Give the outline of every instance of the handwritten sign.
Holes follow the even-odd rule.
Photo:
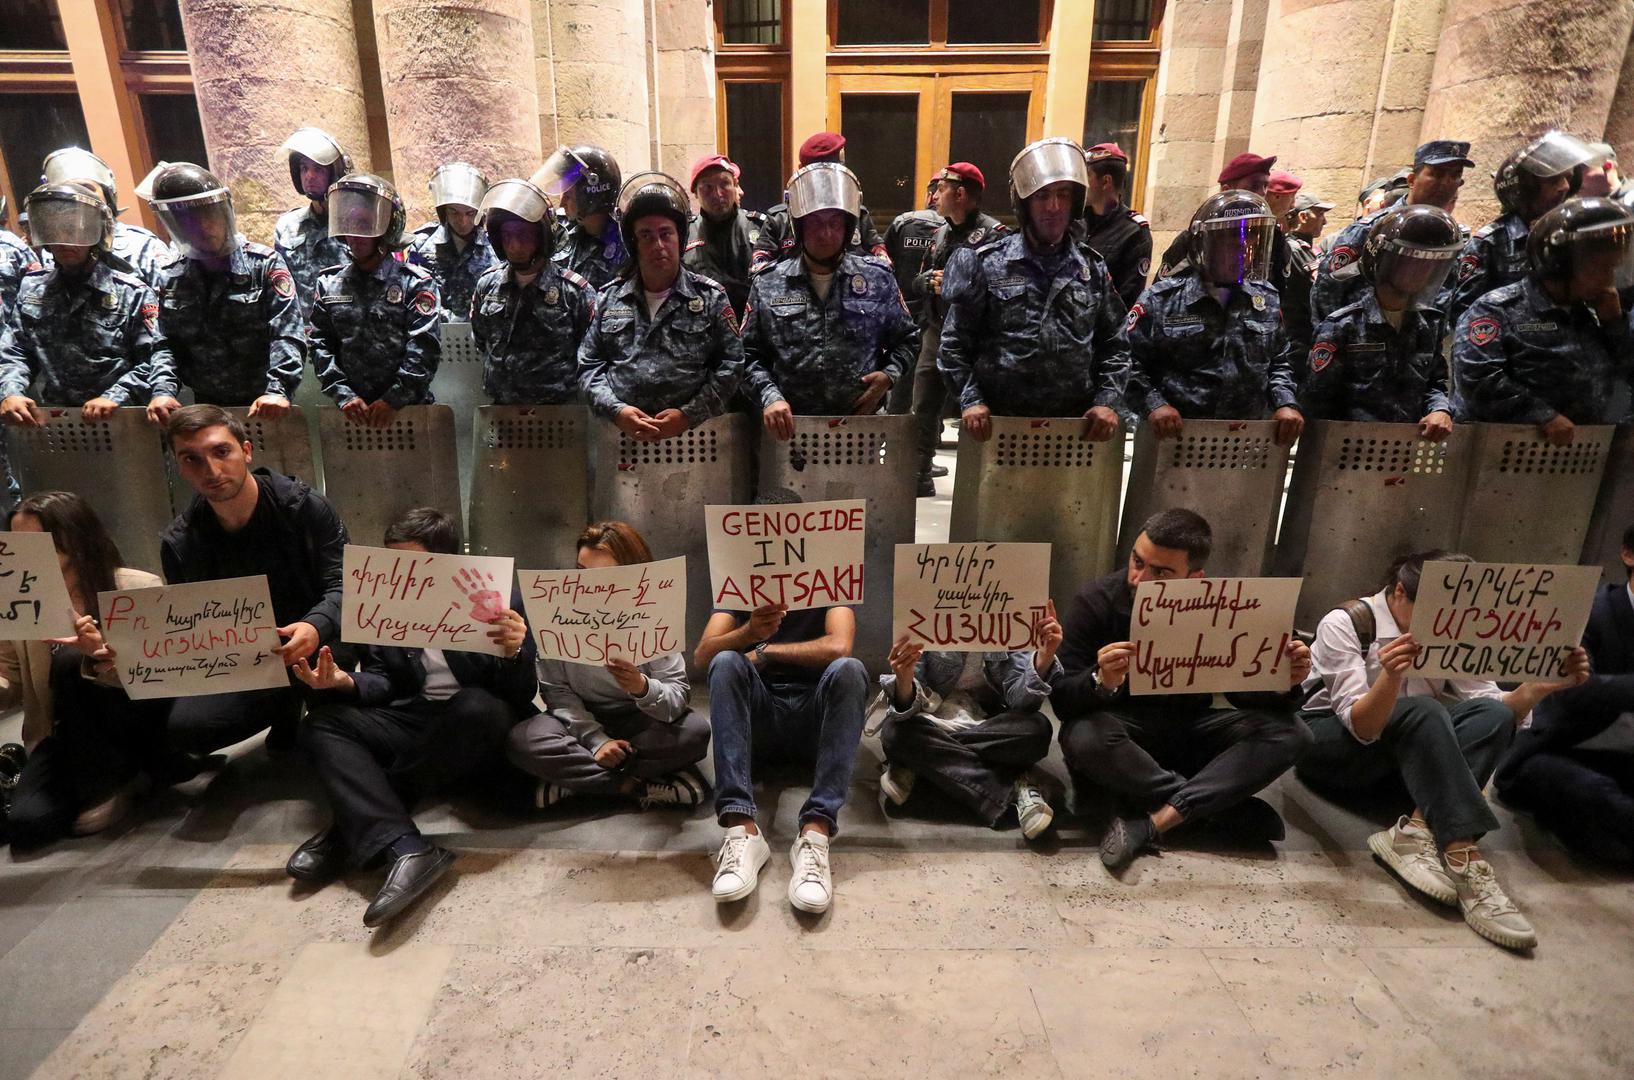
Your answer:
[[[349,643],[451,650],[503,655],[504,649],[489,638],[491,620],[508,608],[513,561],[510,557],[465,556],[350,545],[345,548],[342,618],[342,640]]]
[[[8,532],[0,535],[0,640],[39,640],[73,635],[73,610],[51,534],[36,532]]]
[[[1602,569],[1591,566],[1432,562],[1424,564],[1410,630],[1421,647],[1410,673],[1423,678],[1486,679],[1511,683],[1560,676],[1566,657],[1582,638]]]
[[[616,656],[639,665],[686,648],[686,559],[678,557],[658,562],[585,570],[518,570],[528,620],[542,658],[600,666]]]
[[[290,682],[281,658],[273,651],[281,644],[265,576],[247,577],[98,593],[103,634],[114,651],[117,676],[131,699],[201,695],[288,686]]]
[[[1285,650],[1291,639],[1301,578],[1198,578],[1144,582],[1137,588],[1130,630],[1136,654],[1128,676],[1132,695],[1256,691],[1289,691],[1291,674]]]
[[[975,543],[955,544],[897,544],[895,551],[892,640],[906,637],[932,651],[1014,651],[1035,648],[1037,626],[1045,614],[1048,601],[1050,545],[1042,543]]]
[[[794,610],[861,604],[865,585],[863,561],[865,504],[863,499],[792,504],[705,507],[713,607],[744,611],[781,602]]]

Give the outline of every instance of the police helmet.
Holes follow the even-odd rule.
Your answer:
[[[1364,241],[1360,261],[1361,272],[1369,282],[1402,295],[1402,308],[1419,309],[1432,306],[1462,247],[1461,233],[1454,219],[1442,209],[1428,204],[1409,204],[1383,212],[1370,227]]]
[[[476,167],[464,162],[454,162],[439,166],[433,173],[428,185],[433,204],[437,211],[439,220],[446,224],[446,208],[453,206],[462,207],[480,213],[484,196],[489,186],[484,174]]]
[[[620,168],[612,154],[598,146],[584,144],[570,147],[560,146],[530,179],[539,188],[556,200],[569,190],[573,192],[575,214],[581,218],[592,214],[613,212],[619,200],[622,183]]]
[[[32,244],[38,248],[60,245],[91,248],[96,254],[106,254],[110,249],[113,227],[112,208],[99,197],[89,193],[79,183],[41,184],[25,200]]]
[[[1267,281],[1276,223],[1268,204],[1262,196],[1242,189],[1231,189],[1214,194],[1204,201],[1194,214],[1187,231],[1188,259],[1203,280],[1219,285],[1239,285],[1246,281]]]
[[[1009,173],[1009,184],[1011,203],[1019,221],[1025,223],[1029,220],[1025,211],[1025,201],[1043,188],[1053,183],[1064,181],[1075,184],[1073,220],[1082,216],[1088,188],[1088,175],[1084,151],[1078,143],[1066,137],[1053,137],[1036,141],[1025,146],[1012,160]]]
[[[617,203],[620,231],[626,249],[633,254],[637,251],[633,227],[639,218],[656,214],[668,217],[675,223],[679,237],[684,242],[687,235],[690,216],[690,198],[677,180],[661,172],[649,171],[636,174],[627,181],[619,193]]]
[[[388,252],[403,248],[406,217],[404,205],[396,190],[389,182],[374,174],[358,172],[345,174],[331,186],[328,192],[328,233],[334,237],[361,237],[378,239],[380,250]]]
[[[539,243],[534,257],[526,266],[516,267],[524,272],[543,265],[553,254],[555,233],[552,224],[553,205],[545,192],[529,180],[514,178],[499,181],[487,189],[480,206],[491,247],[498,258],[506,259],[500,231],[507,222],[520,221],[536,226],[539,233]]]
[[[216,176],[200,166],[186,162],[171,163],[161,162],[137,185],[136,194],[150,204],[183,254],[190,257],[225,255],[236,239],[237,230],[230,192]]]
[[[1579,190],[1587,163],[1594,157],[1593,151],[1587,144],[1573,136],[1557,130],[1552,130],[1507,157],[1494,175],[1494,187],[1497,198],[1505,211],[1523,216],[1530,211],[1530,204],[1542,180],[1565,174],[1571,175],[1568,197]]]
[[[1541,216],[1531,227],[1527,244],[1528,259],[1532,275],[1543,280],[1569,280],[1582,259],[1603,259],[1617,263],[1616,284],[1621,289],[1634,284],[1634,212],[1615,200],[1605,197],[1571,198]]]
[[[279,148],[286,156],[293,186],[302,197],[321,199],[326,197],[327,189],[343,176],[353,171],[353,164],[349,155],[333,137],[317,127],[302,127],[294,132]],[[325,194],[313,196],[302,187],[300,175],[300,161],[302,157],[328,169],[328,181],[325,187]]]
[[[47,186],[57,186],[74,183],[87,183],[94,184],[111,210],[117,203],[117,191],[114,171],[99,157],[90,151],[77,147],[58,149],[47,155],[43,162],[41,184]]]
[[[790,179],[787,194],[789,214],[796,233],[800,231],[802,219],[812,213],[823,210],[840,210],[846,217],[845,234],[848,242],[855,230],[861,214],[861,189],[859,180],[849,168],[837,162],[817,162],[798,169]]]

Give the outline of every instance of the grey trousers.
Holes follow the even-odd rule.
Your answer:
[[[636,753],[618,770],[606,770],[560,718],[542,712],[512,727],[506,749],[508,759],[521,770],[574,792],[586,794],[617,794],[625,778],[657,779],[698,763],[708,752],[710,737],[709,721],[694,710],[672,724],[661,723],[634,709],[595,717],[610,737],[628,741]]]

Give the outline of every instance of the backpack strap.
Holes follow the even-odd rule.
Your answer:
[[[1365,657],[1376,638],[1376,621],[1372,608],[1363,599],[1350,599],[1338,605],[1338,609],[1344,611],[1350,619],[1359,641],[1361,655]]]

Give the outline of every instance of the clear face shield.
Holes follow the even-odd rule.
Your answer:
[[[1634,222],[1610,222],[1580,228],[1573,234],[1570,253],[1573,280],[1584,286],[1576,291],[1587,293],[1612,288],[1623,290],[1634,288]]]
[[[1399,309],[1424,310],[1432,307],[1461,250],[1461,246],[1433,247],[1402,241],[1390,241],[1375,257],[1374,275],[1377,289],[1391,295],[1387,298],[1400,301],[1389,306]]]
[[[89,196],[72,198],[54,196],[50,198],[31,199],[26,203],[31,238],[34,244],[41,247],[62,246],[93,248],[103,240],[106,221],[103,208]]]
[[[452,206],[475,210],[480,210],[487,187],[485,179],[477,169],[464,163],[454,163],[441,166],[434,173],[429,184],[433,204],[439,209]]]
[[[1594,152],[1587,144],[1573,136],[1559,131],[1552,131],[1547,133],[1530,146],[1520,160],[1519,165],[1526,171],[1539,179],[1561,175],[1589,162],[1594,156]]]
[[[1266,213],[1206,220],[1192,227],[1198,231],[1200,272],[1205,280],[1218,286],[1236,286],[1248,281],[1268,282],[1275,221]]]
[[[485,192],[478,206],[484,215],[495,209],[502,210],[530,222],[542,221],[551,212],[551,204],[542,191],[527,181],[505,180],[496,184]]]
[[[329,234],[334,237],[379,238],[387,232],[393,216],[393,207],[390,200],[370,190],[335,186],[330,190],[328,198],[328,214]]]

